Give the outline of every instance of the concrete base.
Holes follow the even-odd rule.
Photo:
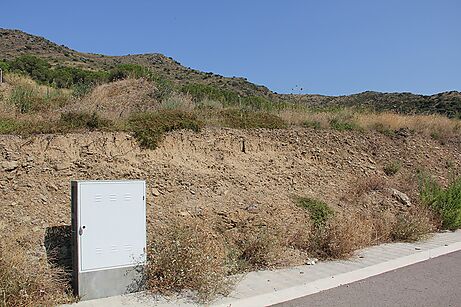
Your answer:
[[[142,266],[133,266],[131,267],[119,268],[78,273],[78,280],[76,288],[76,294],[83,300],[87,300],[112,296],[137,292],[143,290],[144,283],[143,278]]]

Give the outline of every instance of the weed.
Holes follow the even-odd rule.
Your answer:
[[[15,119],[5,118],[0,118],[0,134],[11,134],[16,133],[21,130],[21,122]]]
[[[461,176],[455,180],[446,188],[441,187],[439,184],[428,176],[422,175],[420,179],[420,195],[423,203],[425,204],[437,214],[439,215],[442,221],[442,228],[445,229],[455,230],[461,227]]]
[[[297,204],[301,207],[308,210],[309,213],[315,227],[318,228],[325,226],[327,221],[334,215],[334,211],[325,203],[319,200],[314,199],[305,197],[301,197],[297,199]]]
[[[396,174],[397,174],[401,167],[401,163],[398,161],[394,161],[385,165],[383,169],[384,173],[388,176],[392,176]]]
[[[264,228],[259,230],[255,233],[246,233],[243,238],[239,243],[240,254],[237,260],[243,261],[248,268],[257,269],[265,268],[273,266],[281,252],[280,235],[273,230]]]
[[[10,100],[14,105],[20,113],[28,113],[31,109],[32,105],[33,91],[31,88],[20,85],[13,88],[10,98]]]
[[[337,117],[330,119],[330,125],[332,129],[340,131],[363,130],[358,126],[358,125],[349,118]]]
[[[66,285],[67,278],[64,272],[42,261],[39,263],[31,256],[29,244],[22,244],[23,239],[17,234],[9,240],[5,237],[1,237],[0,246],[0,306],[22,306],[53,306],[71,301],[66,294],[69,290]]]
[[[148,112],[135,114],[129,117],[128,128],[134,132],[134,136],[142,147],[150,149],[155,149],[158,145],[162,138],[164,133],[169,132],[174,130],[187,129],[197,132],[201,130],[202,123],[198,121],[195,115],[177,110],[160,110],[157,112]]]
[[[146,272],[147,285],[149,290],[165,294],[169,294],[176,291],[187,290],[192,290],[197,291],[199,301],[203,302],[209,300],[218,294],[223,294],[228,291],[229,285],[229,280],[227,279],[226,254],[223,243],[216,239],[212,230],[208,228],[202,223],[190,221],[183,221],[172,224],[162,236],[157,236],[155,240],[149,245],[148,255],[149,259]]]
[[[429,212],[420,207],[420,209],[402,213],[397,214],[395,224],[394,222],[391,237],[392,241],[396,241],[413,242],[421,239],[429,233],[434,230],[434,229]]]

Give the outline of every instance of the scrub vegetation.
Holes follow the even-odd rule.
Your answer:
[[[49,56],[19,53],[0,61],[5,83],[0,84],[0,132],[1,136],[0,191],[5,199],[5,207],[0,210],[0,232],[13,224],[28,235],[0,237],[0,306],[48,306],[75,300],[69,295],[68,276],[43,255],[43,227],[65,222],[69,214],[64,186],[57,186],[74,175],[80,178],[147,178],[155,198],[155,214],[148,212],[149,245],[146,284],[150,292],[166,294],[187,291],[196,294],[199,302],[207,302],[231,289],[235,274],[255,270],[305,264],[308,258],[333,259],[350,257],[357,249],[386,242],[416,241],[440,229],[454,230],[461,227],[461,185],[459,160],[461,95],[455,92],[426,96],[407,94],[369,92],[341,97],[277,94],[240,78],[229,78],[185,68],[173,60],[160,55],[113,57],[80,53],[39,39]],[[24,34],[0,30],[0,39],[15,44]],[[416,177],[417,169],[427,166],[433,174]],[[49,182],[33,187],[37,176],[45,176]],[[32,190],[36,195],[28,202],[19,202],[16,198],[27,197]],[[28,236],[37,240],[29,243]]]

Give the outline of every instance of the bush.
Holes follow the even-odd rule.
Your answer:
[[[418,211],[414,210],[409,212],[400,213],[396,215],[396,220],[394,224],[392,229],[391,236],[392,241],[396,241],[413,242],[419,240],[429,233],[434,230],[429,213],[424,210],[420,209]]]
[[[128,78],[137,78],[148,77],[149,75],[149,70],[146,68],[142,66],[134,64],[122,64],[117,66],[109,72],[108,79],[111,82]]]
[[[111,123],[109,120],[103,119],[96,113],[74,112],[69,112],[61,114],[58,125],[62,130],[66,131],[70,131],[80,129],[86,129],[93,130],[105,128],[109,127]]]
[[[166,233],[159,236],[149,245],[148,254],[148,263],[146,271],[147,288],[152,291],[167,294],[184,290],[190,290],[197,291],[199,301],[203,302],[209,300],[218,294],[224,294],[228,289],[230,284],[227,279],[226,254],[223,242],[219,241],[213,233],[205,224],[187,221],[181,221],[175,223],[167,229]]]
[[[0,134],[10,134],[17,133],[19,130],[20,132],[21,126],[22,126],[20,122],[14,119],[6,118],[0,118]]]
[[[242,266],[253,270],[271,267],[275,264],[280,255],[282,249],[280,234],[270,229],[261,229],[255,233],[245,233],[242,239],[238,242],[240,253],[237,259],[245,264]]]
[[[31,110],[33,102],[32,103],[33,97],[33,91],[30,87],[19,85],[20,86],[15,86],[12,91],[10,97],[10,102],[12,102],[16,108],[20,113],[27,113]]]
[[[2,236],[0,243],[0,306],[16,306],[20,307],[27,306],[53,306],[70,301],[69,296],[65,293],[69,291],[67,285],[67,277],[63,271],[42,262],[37,263],[37,260],[32,258],[30,251],[33,248],[29,246],[20,246],[23,239],[16,235],[8,240]]]
[[[309,213],[315,227],[319,228],[326,225],[327,220],[334,215],[334,211],[325,203],[321,201],[306,197],[302,197],[297,200],[298,205],[303,208],[308,210]]]
[[[420,179],[420,195],[423,203],[425,204],[437,214],[439,215],[442,221],[442,228],[445,229],[454,230],[461,227],[461,177],[453,181],[447,188],[443,188],[428,176],[423,175]]]
[[[393,162],[386,164],[383,169],[384,173],[388,176],[392,176],[394,175],[400,170],[401,166],[401,165],[399,161],[393,161]]]
[[[255,112],[242,110],[230,109],[220,111],[220,115],[223,121],[223,125],[229,127],[233,128],[246,129],[256,128],[277,129],[282,129],[287,127],[286,123],[279,117],[275,115],[269,113],[261,112]]]
[[[361,130],[361,128],[354,122],[350,119],[348,118],[336,117],[330,120],[330,125],[332,129],[340,131],[344,131]]]
[[[226,105],[234,105],[239,103],[240,97],[237,93],[219,88],[214,86],[203,84],[193,83],[185,85],[181,88],[182,93],[188,94],[192,96],[195,102],[199,102],[203,100],[212,100],[221,102]]]
[[[54,68],[46,61],[37,57],[29,55],[25,55],[19,57],[12,61],[5,64],[9,66],[9,71],[26,74],[36,81],[41,84],[50,85],[60,88],[69,88],[77,84],[97,84],[103,82],[107,82],[110,73],[103,71],[96,71],[86,70],[74,67],[69,67],[61,66]]]
[[[202,124],[195,116],[189,113],[176,110],[160,110],[157,112],[150,112],[134,114],[128,119],[128,129],[134,132],[134,136],[142,147],[150,149],[155,149],[158,145],[162,138],[164,133],[175,130],[188,129],[196,132],[200,131]]]

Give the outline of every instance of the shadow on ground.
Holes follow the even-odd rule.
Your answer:
[[[68,277],[68,281],[69,285],[71,284],[72,268],[72,244],[71,225],[63,225],[57,226],[47,227],[45,234],[44,243],[48,260],[51,264],[62,269]]]

